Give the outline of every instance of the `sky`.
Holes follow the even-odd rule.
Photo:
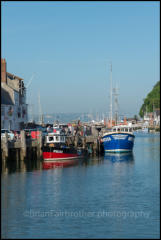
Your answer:
[[[39,106],[41,104],[42,113],[47,114],[57,112],[62,112],[66,113],[75,112],[103,112],[108,115],[110,110],[110,63],[112,63],[112,79],[113,87],[118,87],[119,114],[130,116],[138,115],[143,100],[152,89],[156,82],[160,80],[160,2],[158,1],[131,1],[127,2],[121,1],[68,1],[48,1],[16,1],[8,2],[2,1],[1,12],[1,56],[6,59],[7,65],[7,71],[23,78],[24,82],[27,87],[27,102],[35,113],[39,113]],[[38,100],[40,95],[40,104]]]

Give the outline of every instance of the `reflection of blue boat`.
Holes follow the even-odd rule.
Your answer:
[[[105,153],[104,158],[105,160],[109,160],[113,162],[119,162],[128,161],[132,161],[134,160],[133,153],[131,152],[127,152],[129,153]]]
[[[104,152],[128,152],[132,151],[134,143],[134,139],[135,137],[133,133],[131,128],[130,127],[122,126],[116,126],[114,127],[113,127],[111,132],[108,132],[103,135],[102,140],[104,148]]]

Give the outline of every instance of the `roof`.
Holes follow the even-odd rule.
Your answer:
[[[1,88],[1,104],[10,105],[14,105],[14,103],[11,98],[11,97],[7,91],[3,88]]]
[[[7,76],[14,78],[17,78],[19,80],[23,80],[23,78],[21,78],[15,75],[8,72],[6,72]]]

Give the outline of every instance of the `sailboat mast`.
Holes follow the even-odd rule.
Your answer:
[[[113,88],[114,101],[115,107],[115,123],[117,126],[118,116],[118,95],[119,95],[117,86],[117,84],[115,88]]]
[[[113,118],[112,113],[112,64],[111,62],[110,73],[110,124],[112,128],[112,116]]]
[[[39,123],[42,124],[42,119],[43,121],[42,116],[42,110],[40,100],[40,91],[38,94],[38,98],[39,112]]]

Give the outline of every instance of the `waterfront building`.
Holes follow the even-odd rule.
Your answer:
[[[155,126],[160,126],[160,108],[155,109],[153,112],[151,112],[145,114],[143,120],[145,121],[143,122],[150,126],[154,125]]]
[[[155,109],[154,114],[154,125],[160,126],[160,108],[156,108],[158,109]]]
[[[21,130],[24,126],[25,123],[27,123],[27,113],[26,94],[26,89],[24,85],[23,79],[8,72],[7,71],[7,65],[5,59],[1,59],[1,129],[16,130]]]

